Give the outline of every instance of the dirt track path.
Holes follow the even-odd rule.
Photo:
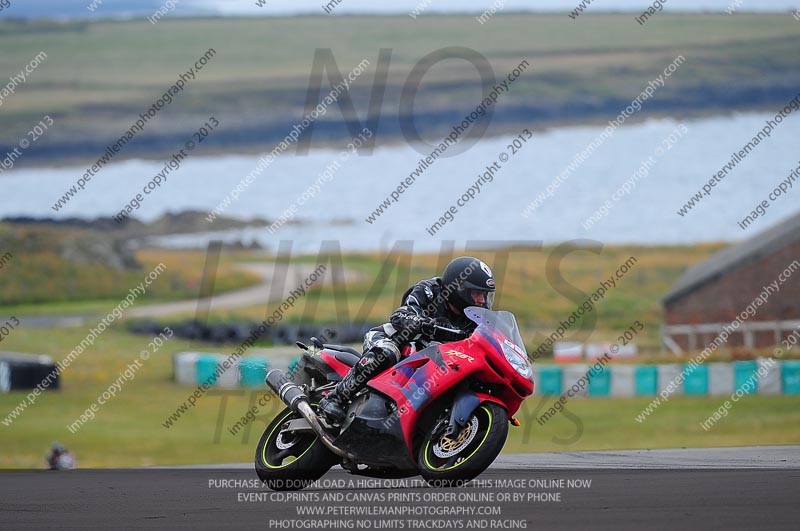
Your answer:
[[[260,275],[262,280],[259,284],[238,290],[220,294],[207,298],[135,306],[125,311],[125,317],[145,318],[150,317],[156,318],[181,313],[194,313],[198,311],[232,309],[255,306],[286,299],[292,291],[303,285],[317,266],[313,264],[250,263],[238,265],[241,270]],[[103,316],[93,314],[53,315],[49,314],[19,316],[22,326],[35,328],[79,326]],[[310,288],[306,287],[306,292],[319,286],[349,281],[358,278],[358,272],[344,269],[333,269],[329,267]]]
[[[127,317],[159,317],[179,313],[191,313],[199,309],[212,311],[261,305],[269,302],[286,299],[292,291],[304,285],[317,266],[312,264],[240,264],[239,269],[260,275],[263,281],[259,284],[239,290],[216,295],[209,298],[154,304],[134,307],[127,312]],[[353,271],[329,269],[322,273],[321,278],[312,284],[311,289],[326,284],[337,283],[353,279],[357,276]]]

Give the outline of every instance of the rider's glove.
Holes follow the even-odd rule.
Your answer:
[[[390,321],[393,326],[405,329],[414,332],[421,332],[424,334],[428,335],[433,332],[433,325],[435,325],[435,321],[430,318],[411,313],[400,312],[396,312],[392,317]]]
[[[466,338],[470,335],[468,332],[460,330],[453,332],[439,328],[437,328],[433,337],[436,341],[445,342],[459,341]],[[451,325],[445,327],[452,329],[455,328]]]
[[[432,339],[436,332],[436,327],[438,324],[437,320],[433,318],[422,318],[423,322],[420,327],[420,332],[425,336]]]

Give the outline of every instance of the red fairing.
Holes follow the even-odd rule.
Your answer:
[[[509,339],[496,331],[481,325],[470,338],[460,341],[432,346],[412,355],[370,381],[370,387],[393,398],[398,405],[401,426],[408,447],[412,449],[412,439],[420,413],[440,396],[467,378],[479,382],[492,390],[491,394],[475,391],[481,402],[488,401],[494,402],[506,409],[510,418],[517,412],[524,399],[533,393],[533,381],[523,376],[508,363],[500,347]]]
[[[348,365],[340,361],[332,354],[327,351],[323,350],[319,354],[320,358],[326,362],[336,373],[343,377],[346,375],[350,368]]]

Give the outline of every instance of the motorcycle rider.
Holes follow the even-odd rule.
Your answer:
[[[329,423],[339,425],[345,420],[347,402],[364,388],[369,380],[401,360],[403,347],[414,344],[420,347],[432,340],[444,341],[462,339],[462,335],[450,337],[434,326],[458,329],[469,335],[477,325],[463,314],[463,310],[469,306],[478,306],[491,309],[495,293],[495,282],[491,269],[482,261],[474,257],[462,256],[451,261],[446,267],[442,276],[420,281],[408,289],[402,297],[401,306],[392,313],[388,323],[373,328],[365,335],[363,356],[327,396],[320,400],[319,410]]]

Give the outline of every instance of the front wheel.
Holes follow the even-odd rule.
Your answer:
[[[482,404],[475,410],[463,429],[459,432],[450,436],[443,434],[436,435],[430,434],[425,438],[419,450],[418,461],[421,475],[428,483],[436,486],[453,485],[473,479],[482,473],[496,458],[505,443],[508,433],[508,420],[506,410],[491,401]]]
[[[290,421],[301,417],[287,407],[269,424],[260,439],[255,452],[255,466],[258,476],[272,490],[299,490],[319,479],[333,466],[338,462],[338,457],[327,449],[314,433],[305,432],[299,433],[287,431],[287,426]]]

